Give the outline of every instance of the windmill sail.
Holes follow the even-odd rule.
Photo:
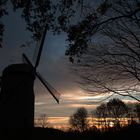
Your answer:
[[[36,57],[35,69],[36,69],[39,63],[41,55],[43,48],[44,43],[47,31],[47,24],[43,33],[42,40],[41,38],[41,43],[39,48],[37,58]]]
[[[32,63],[30,61],[24,53],[22,55],[23,62],[29,64],[33,67]]]
[[[41,41],[38,41],[36,44],[34,52],[33,57],[32,59],[34,64],[36,64],[38,54],[39,50],[39,48]]]
[[[49,84],[37,71],[36,74],[36,75],[38,78],[47,89],[57,102],[58,104],[59,102],[60,93]],[[34,68],[32,64],[24,53],[23,54],[23,61],[29,64]]]
[[[44,30],[40,44],[40,48],[39,46],[38,50],[35,51],[36,54],[35,55],[36,59],[35,57],[36,60],[35,65],[34,67],[31,62],[29,60],[25,54],[23,54],[23,58],[25,62],[31,65],[35,71],[35,73],[38,78],[47,89],[57,102],[58,104],[59,102],[60,93],[55,89],[44,79],[42,77],[39,73],[36,72],[36,69],[39,64],[41,56],[41,55],[43,48],[44,43],[47,31],[47,24]]]
[[[57,102],[58,104],[59,102],[60,93],[49,84],[39,73],[36,73],[36,75],[38,78],[47,89]]]

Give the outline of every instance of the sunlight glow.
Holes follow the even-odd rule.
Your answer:
[[[68,130],[70,127],[69,121],[69,117],[48,117],[46,118],[47,124],[46,122],[47,126],[45,127],[55,128],[64,130]],[[89,126],[95,126],[99,129],[106,127],[113,127],[114,125],[115,118],[97,118],[90,117],[86,118],[88,119]],[[122,125],[122,127],[127,125],[131,122],[131,118],[121,118],[119,119],[120,125],[121,127]],[[136,121],[138,121],[138,118],[132,118]],[[42,127],[43,125],[42,123],[42,126],[37,124],[36,122],[36,126],[38,126]],[[36,118],[35,122],[37,119],[40,120],[38,119],[40,118]]]
[[[47,103],[41,102],[35,102],[35,105],[38,106],[46,104]]]
[[[92,104],[94,105],[90,104],[82,104],[78,103],[80,104],[72,104],[69,106],[78,108],[83,107],[84,107],[88,109],[90,108],[93,109],[94,109],[98,106],[96,105]]]

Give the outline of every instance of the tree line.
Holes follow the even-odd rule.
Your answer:
[[[95,129],[96,127],[100,128],[99,127],[103,129],[111,127],[118,128],[122,128],[120,127],[126,126],[132,123],[140,123],[140,104],[135,104],[134,107],[131,108],[129,105],[125,104],[122,100],[115,98],[111,99],[106,103],[103,103],[100,105],[94,110],[89,114],[85,107],[79,108],[78,108],[76,112],[71,116],[70,117],[69,122],[72,130],[74,130],[82,132],[89,129]],[[93,119],[95,116],[98,120],[98,124],[96,126]],[[89,115],[91,117],[93,121],[89,121],[88,119]],[[124,122],[127,121],[126,123]],[[138,120],[135,120],[136,119]]]
[[[121,128],[127,126],[131,124],[140,124],[140,104],[138,103],[131,105],[133,104],[127,104],[125,103],[121,100],[117,98],[112,98],[114,99],[110,99],[108,102],[100,104],[100,105],[96,107],[96,109],[90,112],[88,112],[86,108],[82,107],[78,108],[69,118],[69,130],[72,131],[82,132],[90,130],[95,130],[99,129],[102,130],[106,130],[110,128],[120,129]],[[44,128],[46,128],[51,126],[47,118],[47,114],[43,114],[35,121],[35,125]]]
[[[83,131],[94,128],[98,125],[98,127],[103,128],[115,127],[116,128],[122,127],[128,125],[132,123],[140,123],[140,104],[135,104],[133,108],[131,108],[121,100],[116,98],[112,98],[114,99],[110,99],[107,103],[103,103],[100,105],[94,110],[89,114],[88,115],[88,111],[83,107],[84,108],[78,108],[76,112],[71,116],[70,117],[69,121],[71,128],[71,129],[83,132]],[[92,122],[88,120],[89,115],[92,119],[95,117],[98,119],[98,123],[96,126],[94,120]],[[124,124],[126,119],[128,119],[127,120],[126,124]],[[133,119],[136,118],[137,120]]]

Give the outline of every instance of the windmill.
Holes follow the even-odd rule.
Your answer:
[[[47,29],[45,26],[45,30],[42,37],[39,49],[36,60],[35,65],[32,64],[24,52],[22,55],[23,58],[25,63],[19,64],[12,64],[5,68],[2,74],[1,83],[0,104],[0,109],[1,113],[0,118],[0,127],[3,128],[33,128],[34,126],[34,103],[35,105],[34,96],[33,86],[34,84],[34,79],[37,77],[40,81],[47,89],[56,101],[58,104],[59,102],[60,93],[54,88],[43,78],[39,72],[37,72],[37,68],[39,64],[44,43],[46,35]]]

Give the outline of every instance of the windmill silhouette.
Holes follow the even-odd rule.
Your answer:
[[[0,128],[33,128],[34,126],[34,103],[35,105],[34,97],[34,93],[33,89],[34,83],[34,79],[37,77],[40,81],[47,89],[56,101],[58,104],[59,102],[60,93],[54,88],[43,78],[39,72],[37,72],[37,68],[39,64],[44,43],[47,31],[47,27],[46,26],[42,37],[41,42],[37,56],[37,58],[34,66],[28,58],[24,53],[22,55],[25,63],[19,64],[14,64],[10,65],[4,69],[2,74],[1,81],[0,105],[0,112],[1,110],[0,119]]]

